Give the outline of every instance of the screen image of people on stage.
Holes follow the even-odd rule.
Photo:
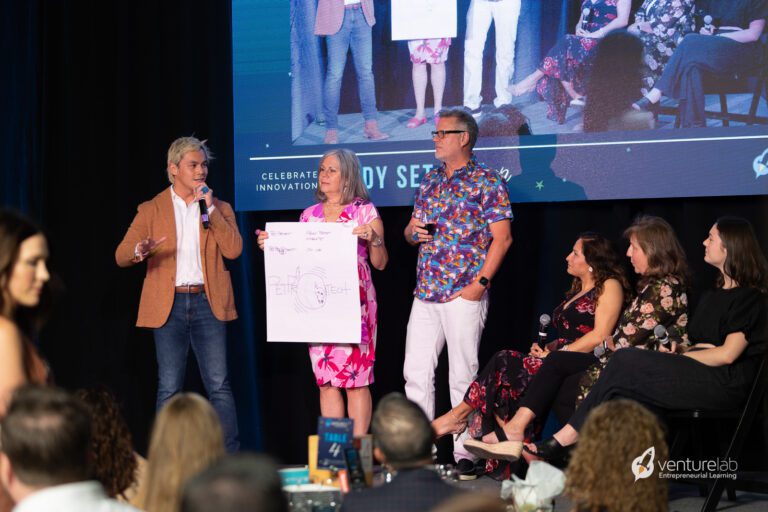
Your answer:
[[[434,163],[431,138],[441,109],[459,107],[473,114],[481,128],[478,149],[501,170],[515,201],[551,201],[692,195],[768,193],[768,180],[755,170],[754,162],[768,147],[768,93],[766,89],[766,2],[712,0],[408,0],[293,0],[289,2],[233,1],[233,57],[236,152],[237,210],[295,207],[293,198],[313,187],[312,162],[327,146],[353,146],[361,157],[367,185],[380,205],[410,204],[414,185]],[[722,174],[700,173],[703,164],[721,168]]]

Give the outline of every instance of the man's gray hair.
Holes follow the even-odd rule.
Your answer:
[[[452,118],[457,119],[464,125],[464,129],[466,129],[469,136],[469,148],[471,151],[474,147],[478,138],[479,128],[475,119],[467,110],[460,108],[456,108],[454,109],[447,109],[441,110],[438,114],[440,118]]]
[[[175,179],[170,170],[171,164],[178,166],[185,154],[191,151],[202,151],[205,155],[207,161],[210,162],[214,159],[214,156],[206,144],[207,140],[200,140],[192,136],[187,137],[181,137],[174,140],[168,150],[167,157],[167,173],[170,183],[173,184]]]
[[[386,462],[395,468],[403,468],[419,466],[431,458],[434,436],[429,419],[420,407],[400,393],[390,393],[381,399],[374,414],[371,427],[375,444],[383,453],[386,458]]]

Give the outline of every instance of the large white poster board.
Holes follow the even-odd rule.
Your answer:
[[[267,314],[267,341],[274,342],[361,343],[361,315],[357,261],[357,237],[351,233],[354,225],[350,223],[267,223],[265,228],[270,237],[264,241]]]
[[[444,38],[455,38],[457,34],[457,5],[456,0],[391,0],[392,26],[392,40],[410,40]]]

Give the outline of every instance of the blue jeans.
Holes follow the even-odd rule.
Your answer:
[[[335,34],[326,37],[328,59],[324,93],[324,112],[327,129],[338,129],[338,115],[342,80],[347,59],[348,52],[351,48],[358,84],[358,88],[362,112],[365,120],[374,120],[377,113],[376,109],[375,88],[372,67],[372,30],[366,21],[362,9],[345,9],[345,14],[341,29]]]
[[[174,303],[168,319],[163,326],[154,330],[154,335],[159,374],[157,400],[157,411],[173,396],[181,391],[184,383],[188,352],[191,345],[199,366],[203,383],[209,399],[221,420],[227,452],[236,452],[239,447],[237,420],[234,400],[228,378],[227,369],[226,328],[225,323],[215,318],[204,293],[194,294],[176,293]]]

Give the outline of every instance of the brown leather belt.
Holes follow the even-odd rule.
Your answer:
[[[203,293],[204,291],[204,285],[184,285],[182,286],[178,286],[174,289],[176,293],[194,294]]]

